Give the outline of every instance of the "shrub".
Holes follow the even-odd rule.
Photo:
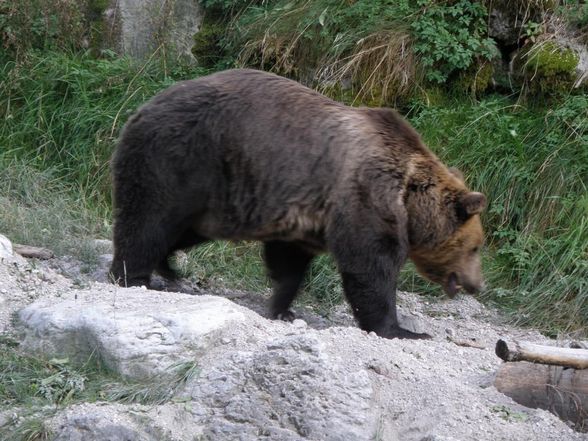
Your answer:
[[[253,66],[298,78],[306,83],[314,83],[317,79],[324,91],[334,91],[337,96],[350,89],[361,102],[378,105],[394,102],[397,98],[409,95],[424,75],[427,80],[443,84],[453,72],[464,71],[484,60],[488,60],[497,53],[493,43],[486,36],[486,8],[477,1],[469,0],[442,2],[436,0],[402,1],[382,0],[358,0],[353,2],[338,0],[276,0],[253,4],[240,10],[231,21],[224,44],[227,51],[238,55],[238,64]],[[214,5],[229,3],[215,0]]]
[[[89,45],[88,38],[92,31],[93,24],[101,19],[100,15],[107,5],[106,0],[12,0],[11,2],[0,2],[0,43],[10,56],[18,59],[31,49],[53,49],[68,50],[84,48]]]

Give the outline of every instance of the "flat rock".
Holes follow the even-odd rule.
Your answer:
[[[227,299],[205,295],[196,296],[134,288],[128,289],[97,283],[84,290],[68,288],[50,273],[20,272],[6,265],[6,279],[0,279],[0,285],[17,294],[21,284],[37,293],[39,280],[53,280],[49,297],[34,301],[19,312],[23,348],[49,356],[68,356],[85,362],[92,353],[104,360],[109,367],[128,377],[141,378],[165,371],[174,362],[197,361],[197,374],[173,389],[175,395],[165,404],[152,405],[101,403],[76,405],[61,411],[47,423],[57,440],[192,440],[196,439],[238,441],[277,440],[292,441],[313,440],[492,441],[538,440],[543,441],[576,441],[587,439],[546,411],[524,408],[496,390],[488,380],[502,362],[487,343],[502,337],[546,341],[541,335],[489,322],[490,313],[466,295],[449,302],[419,303],[416,296],[401,295],[406,316],[434,331],[435,340],[389,340],[368,334],[354,326],[334,326],[316,330],[311,323],[271,321]],[[485,349],[459,346],[446,340],[446,329],[450,328],[455,338],[473,338],[484,343]],[[168,380],[159,376],[146,384]],[[427,309],[434,315],[426,318]]]
[[[0,235],[0,259],[9,259],[13,257],[13,249],[11,241],[5,236],[4,235]]]
[[[201,354],[223,336],[223,332],[236,322],[245,321],[244,309],[224,298],[209,296],[193,296],[171,293],[161,293],[139,289],[125,289],[123,293],[113,286],[109,293],[86,290],[68,292],[61,301],[38,301],[20,311],[19,316],[24,332],[23,348],[32,351],[41,351],[49,356],[68,356],[83,362],[93,354],[100,357],[110,369],[128,377],[141,378],[162,372],[173,363],[191,360]]]

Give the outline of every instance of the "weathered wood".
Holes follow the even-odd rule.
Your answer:
[[[20,255],[26,258],[36,258],[44,260],[50,259],[54,257],[54,253],[50,250],[45,248],[23,245],[17,244],[13,244],[13,250]]]
[[[577,429],[588,429],[588,370],[578,370],[556,366],[543,365],[526,362],[503,363],[498,372],[495,381],[496,389],[508,396],[518,403],[528,407],[545,409],[559,416],[561,419],[574,422]]]
[[[588,369],[588,350],[546,346],[522,342],[516,342],[508,343],[503,340],[499,340],[496,344],[495,352],[497,356],[505,361],[528,361],[538,363],[568,367],[576,369]]]

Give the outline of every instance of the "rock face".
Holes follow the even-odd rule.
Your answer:
[[[198,0],[117,0],[111,1],[109,7],[104,14],[106,25],[107,39],[112,46],[120,52],[138,58],[146,58],[159,48],[180,57],[192,59],[191,49],[193,45],[193,37],[198,32],[202,18]]]
[[[82,412],[73,412],[66,413],[57,426],[54,441],[100,441],[104,440],[113,441],[156,441],[158,438],[151,436],[137,428],[131,418],[125,415],[112,418],[113,414],[107,410],[93,407],[90,412],[82,407]]]
[[[195,402],[206,404],[213,412],[207,420],[203,433],[207,439],[238,439],[245,434],[251,439],[263,438],[286,440],[317,439],[344,440],[369,440],[376,431],[376,413],[371,410],[372,388],[367,371],[361,368],[350,368],[329,355],[317,337],[297,334],[270,340],[255,351],[238,351],[225,362],[207,372],[186,389]]]

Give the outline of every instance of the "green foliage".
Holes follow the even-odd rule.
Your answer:
[[[568,0],[563,2],[557,10],[558,14],[563,17],[565,21],[569,23],[586,36],[588,35],[588,4],[583,0]]]
[[[444,83],[451,74],[469,69],[481,61],[491,59],[497,52],[493,42],[487,38],[487,11],[481,3],[471,0],[444,2],[433,0],[408,1],[372,0],[343,1],[339,0],[323,0],[315,2],[304,0],[276,0],[249,5],[233,15],[223,44],[227,52],[238,54],[240,64],[251,65],[306,80],[309,73],[317,69],[316,76],[321,84],[333,91],[332,84],[351,79],[353,89],[363,102],[375,102],[374,98],[381,97],[379,104],[390,102],[410,92],[420,80],[420,72],[424,72],[427,80]],[[215,6],[221,3],[226,7],[232,2],[214,2]]]
[[[269,282],[266,278],[262,258],[262,251],[259,244],[244,242],[233,243],[225,242],[214,242],[204,244],[188,252],[188,259],[182,263],[176,262],[176,266],[181,273],[206,287],[225,287],[253,291],[263,291],[269,288]]]
[[[486,267],[490,288],[487,295],[503,306],[510,308],[521,323],[531,324],[545,331],[563,329],[588,332],[588,204],[586,184],[588,180],[588,97],[573,96],[549,110],[518,107],[505,99],[486,99],[478,105],[459,102],[440,108],[429,108],[420,111],[411,119],[428,144],[449,164],[463,170],[472,188],[485,193],[490,203],[483,217],[487,232],[489,257]]]
[[[417,4],[421,9],[411,26],[414,33],[416,42],[414,48],[420,56],[420,61],[426,70],[426,78],[433,82],[444,83],[453,72],[466,70],[478,59],[490,60],[497,55],[497,49],[492,40],[487,37],[487,12],[484,6],[479,1],[466,0],[458,0],[454,2],[441,2],[434,0],[417,0]]]
[[[271,283],[267,276],[263,261],[263,251],[260,243],[242,242],[237,243],[223,242],[213,242],[204,244],[189,251],[186,259],[177,259],[174,266],[184,276],[206,288],[225,288],[268,293],[271,288]],[[335,264],[330,256],[323,255],[316,258],[309,269],[303,289],[302,302],[328,309],[342,301],[342,289],[340,279]]]
[[[455,84],[455,89],[462,92],[465,91],[474,97],[479,97],[487,90],[491,82],[494,70],[491,63],[484,63],[480,65],[475,65],[460,74]]]
[[[198,61],[199,65],[212,68],[220,63],[225,56],[225,52],[222,46],[221,42],[224,35],[224,25],[215,21],[204,21],[198,33],[195,34],[194,39],[194,44],[192,48],[192,53]]]
[[[507,406],[503,405],[495,405],[490,408],[490,411],[497,414],[506,421],[511,422],[520,422],[529,420],[529,415],[527,413],[515,411]]]
[[[0,143],[3,147],[0,157],[16,158],[38,169],[51,169],[53,173],[81,191],[87,200],[93,200],[96,207],[108,203],[110,191],[108,162],[120,129],[128,117],[145,101],[180,78],[197,76],[201,70],[181,71],[163,71],[157,62],[138,63],[124,58],[109,58],[95,59],[88,54],[72,55],[55,52],[30,52],[25,61],[7,62],[0,66]]]
[[[81,192],[72,191],[72,186],[66,185],[52,169],[39,170],[15,160],[9,162],[0,157],[0,231],[14,242],[47,247],[60,256],[66,254],[75,256],[88,265],[88,271],[97,261],[93,240],[99,237],[108,237],[108,224],[103,218],[107,212],[106,207],[96,211],[95,202],[86,198]]]
[[[79,400],[86,388],[87,374],[72,367],[67,359],[56,359],[48,360],[22,354],[12,346],[0,343],[1,350],[0,355],[0,402],[2,406],[56,405],[69,403],[75,400]]]
[[[0,44],[11,57],[18,59],[32,49],[55,50],[66,50],[79,49],[88,43],[86,39],[92,32],[93,25],[101,19],[100,14],[107,6],[107,2],[103,0],[14,0],[10,1],[0,2]]]

